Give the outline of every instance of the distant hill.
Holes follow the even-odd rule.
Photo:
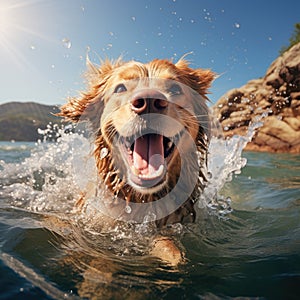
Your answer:
[[[22,102],[8,102],[10,103],[0,104],[0,140],[5,141],[15,140],[16,141],[36,141],[42,136],[38,134],[38,128],[45,129],[50,122],[55,123],[60,123],[61,118],[55,116],[54,114],[58,112],[59,110],[57,106],[52,106],[44,105],[32,102],[20,103]]]

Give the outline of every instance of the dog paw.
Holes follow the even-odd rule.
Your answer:
[[[175,243],[171,238],[163,237],[159,237],[154,240],[151,246],[150,255],[151,255],[158,258],[164,262],[174,267],[175,267],[184,262],[184,254]]]

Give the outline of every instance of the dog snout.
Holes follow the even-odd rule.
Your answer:
[[[160,92],[156,90],[147,90],[143,91],[140,91],[136,93],[131,101],[131,110],[138,114],[151,113],[162,113],[168,106],[168,101],[166,97]]]

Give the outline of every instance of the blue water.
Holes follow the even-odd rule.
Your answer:
[[[170,229],[174,237],[184,248],[186,262],[177,268],[169,266],[147,254],[144,240],[150,239],[154,228],[146,227],[143,231],[125,227],[109,232],[83,231],[78,224],[70,224],[71,209],[78,190],[72,183],[74,178],[69,162],[72,151],[68,147],[70,139],[61,144],[39,145],[32,143],[0,143],[0,275],[0,299],[180,299],[300,299],[300,155],[242,152],[242,160],[248,162],[244,168],[238,165],[218,194],[219,204],[204,212],[196,223]],[[56,216],[60,216],[61,223],[52,223]],[[216,183],[224,179],[214,174]],[[211,163],[221,164],[215,156]],[[237,152],[232,158],[241,160]],[[224,203],[231,206],[222,211]],[[228,158],[230,150],[222,152]],[[80,139],[77,147],[82,148]]]

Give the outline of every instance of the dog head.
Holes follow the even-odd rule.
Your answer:
[[[77,98],[71,98],[68,103],[62,106],[60,115],[75,122],[88,119],[92,126],[94,135],[96,161],[99,175],[112,192],[134,202],[154,201],[172,190],[182,176],[183,187],[200,176],[202,180],[196,182],[197,189],[205,180],[203,169],[206,162],[206,155],[210,134],[209,120],[206,95],[215,74],[209,70],[197,69],[192,69],[185,60],[181,59],[175,64],[168,60],[161,60],[157,59],[145,64],[134,61],[126,62],[119,60],[115,62],[104,61],[99,68],[88,62],[89,70],[87,74],[88,89]]]

